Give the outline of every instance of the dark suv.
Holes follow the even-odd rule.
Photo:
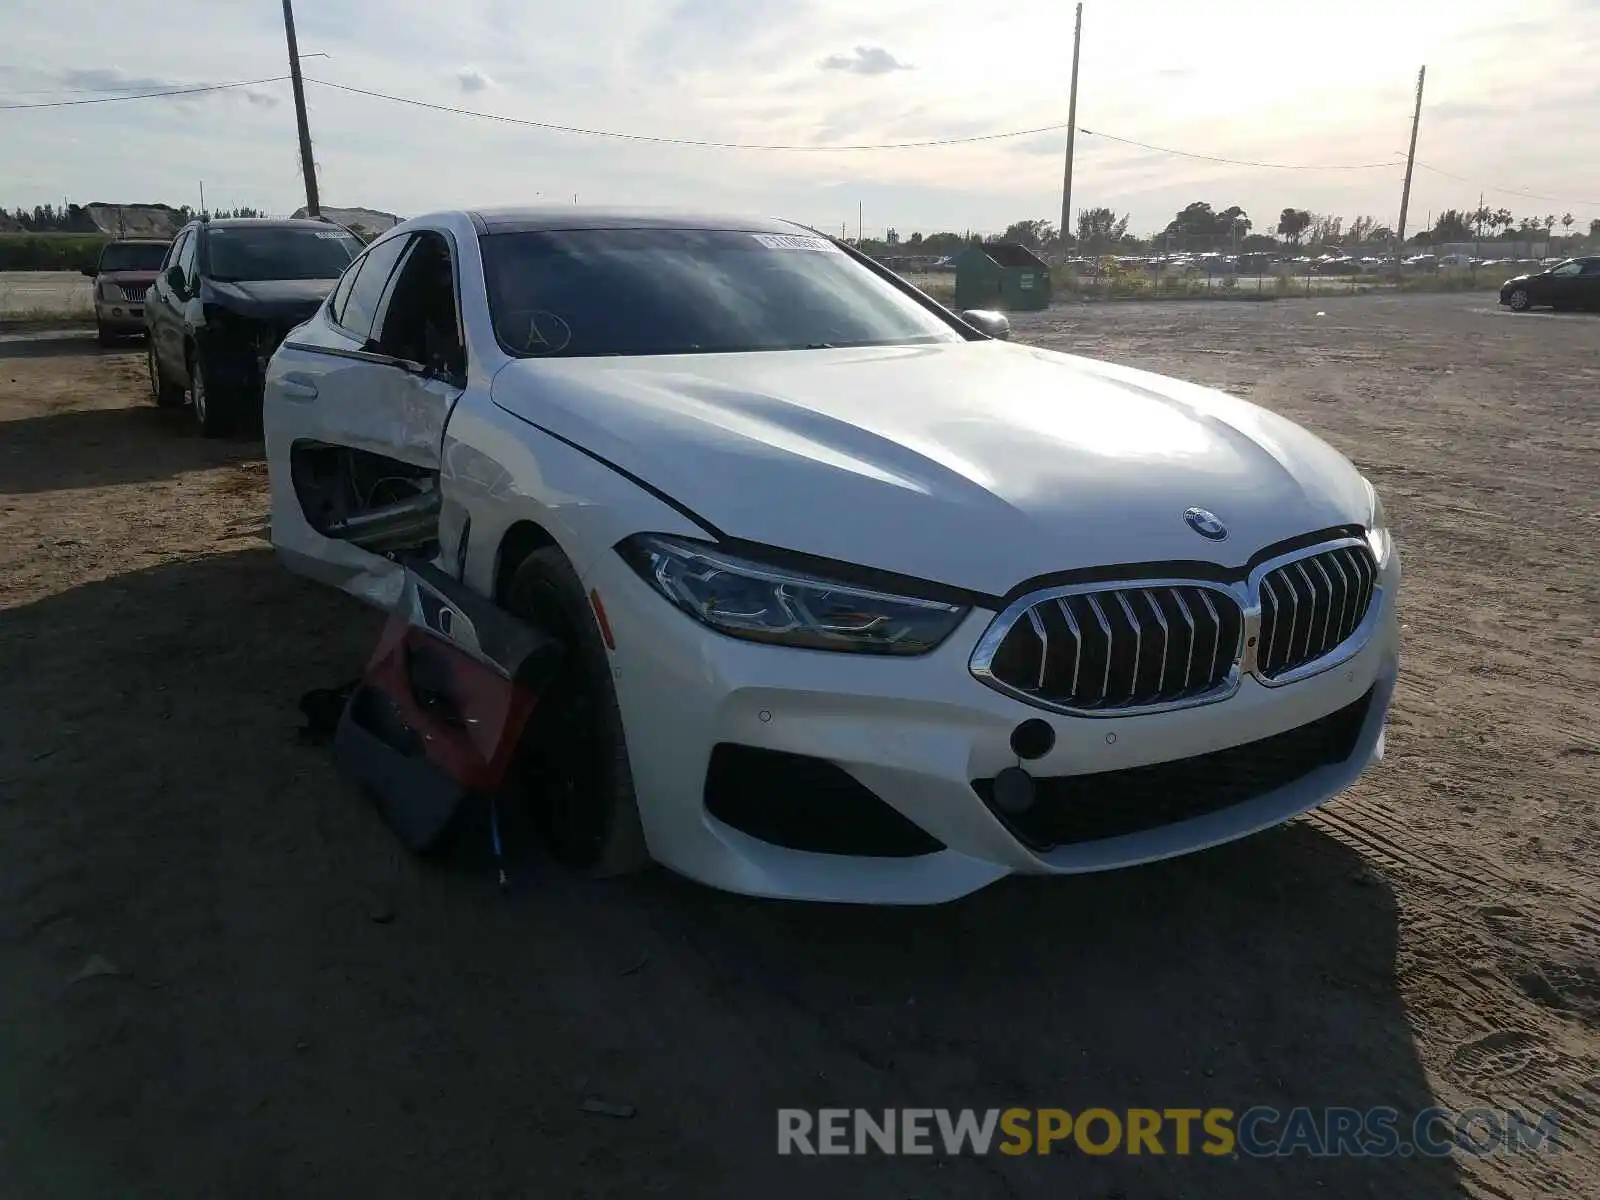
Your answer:
[[[205,436],[223,436],[242,422],[258,420],[264,366],[290,330],[313,315],[344,269],[364,248],[358,238],[342,226],[318,220],[202,219],[185,226],[174,239],[145,303],[150,384],[157,403],[168,408],[190,403]]]

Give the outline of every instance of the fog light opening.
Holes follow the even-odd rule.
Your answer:
[[[991,788],[995,805],[1008,814],[1022,814],[1032,807],[1035,797],[1034,781],[1026,771],[1018,766],[1003,768],[995,777]]]

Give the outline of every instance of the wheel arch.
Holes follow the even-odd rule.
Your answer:
[[[559,540],[542,524],[532,519],[523,518],[515,521],[504,531],[495,552],[493,580],[493,598],[498,603],[504,603],[511,582],[522,563],[534,552],[550,547],[560,548]]]

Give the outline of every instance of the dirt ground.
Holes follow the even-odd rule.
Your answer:
[[[1594,1196],[1600,1173],[1600,683],[1595,629],[1600,622],[1600,318],[1499,315],[1480,297],[1369,297],[1280,303],[1072,306],[1016,321],[1020,337],[1227,387],[1305,422],[1352,456],[1384,493],[1405,562],[1403,675],[1384,764],[1322,813],[1230,847],[1154,867],[1071,879],[1011,881],[934,910],[865,910],[766,903],[715,893],[658,872],[620,883],[583,882],[522,851],[506,895],[479,861],[420,867],[337,781],[326,750],[297,742],[299,694],[353,675],[375,638],[379,617],[288,575],[265,548],[265,471],[257,444],[203,442],[180,413],[147,404],[140,351],[102,353],[84,339],[0,341],[0,1195],[11,1197],[194,1196],[931,1197]],[[1560,1155],[1372,1159],[1144,1157],[778,1159],[776,1107],[1247,1107],[1554,1108],[1562,1124]],[[631,1119],[584,1111],[586,1098],[633,1107]]]

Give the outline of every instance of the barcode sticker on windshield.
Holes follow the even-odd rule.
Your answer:
[[[825,238],[810,236],[761,234],[751,234],[760,244],[772,249],[786,249],[838,253],[838,248]]]
[[[341,240],[347,236],[347,235],[339,231],[317,231],[314,236],[321,239]]]

